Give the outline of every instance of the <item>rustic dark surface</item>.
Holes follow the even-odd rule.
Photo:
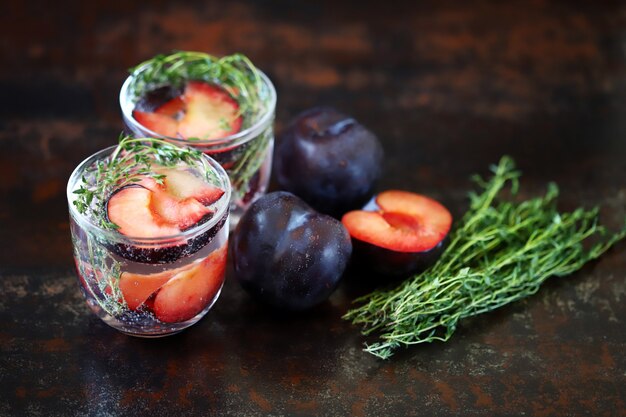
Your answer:
[[[155,54],[178,48],[225,54],[242,51],[269,75],[278,89],[277,131],[301,109],[327,103],[351,114],[378,133],[387,153],[385,176],[379,188],[406,188],[432,195],[448,205],[457,217],[466,207],[467,177],[510,153],[523,170],[527,194],[541,192],[550,179],[561,184],[563,207],[603,205],[603,220],[615,228],[626,215],[626,6],[619,2],[472,1],[363,3],[266,1],[180,2],[77,1],[62,3],[43,1],[4,1],[0,7],[0,409],[0,415],[150,415],[154,417],[180,415],[537,415],[626,415],[626,245],[622,243],[597,262],[571,276],[549,281],[534,297],[466,322],[448,343],[414,347],[383,363],[363,352],[358,330],[340,319],[358,290],[344,284],[326,304],[305,315],[293,316],[270,313],[247,297],[230,277],[216,306],[200,323],[182,334],[161,340],[140,340],[119,334],[92,315],[80,295],[73,268],[64,186],[72,169],[85,157],[115,141],[122,125],[117,96],[127,68]]]

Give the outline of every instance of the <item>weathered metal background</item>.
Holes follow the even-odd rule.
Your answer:
[[[202,50],[217,54],[244,52],[268,74],[278,88],[277,131],[297,112],[317,104],[334,105],[377,132],[386,150],[386,174],[378,188],[407,188],[439,198],[458,216],[465,210],[470,173],[483,172],[504,153],[514,156],[523,171],[526,194],[541,192],[550,179],[561,184],[563,209],[601,204],[604,222],[617,228],[626,212],[626,6],[622,2],[466,1],[346,2],[232,1],[225,2],[4,1],[0,10],[0,415],[149,415],[153,416],[194,415],[536,415],[626,415],[626,246],[622,243],[599,261],[569,277],[551,280],[534,297],[464,323],[449,343],[414,347],[383,363],[360,351],[363,341],[357,329],[340,319],[354,296],[364,291],[353,282],[377,277],[352,277],[322,306],[306,314],[289,316],[270,312],[249,299],[230,278],[216,306],[199,324],[179,335],[161,340],[143,340],[126,337],[107,327],[87,310],[74,275],[64,187],[71,171],[84,157],[114,142],[122,127],[117,95],[128,68],[157,53],[178,49]]]

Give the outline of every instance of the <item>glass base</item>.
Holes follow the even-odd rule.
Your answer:
[[[169,336],[175,335],[181,333],[181,332],[186,329],[182,329],[175,331],[167,333],[157,334],[140,334],[128,332],[122,330],[116,329],[117,330],[126,335],[138,338],[147,339],[152,339],[163,338]]]

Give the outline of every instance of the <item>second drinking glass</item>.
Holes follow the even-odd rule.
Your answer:
[[[274,138],[273,125],[276,101],[276,93],[271,81],[244,56],[239,54],[218,58],[201,52],[178,52],[170,55],[154,57],[133,69],[121,88],[120,103],[125,123],[132,133],[140,137],[146,136],[159,137],[176,144],[190,146],[209,155],[220,163],[228,174],[232,185],[231,208],[231,228],[235,225],[243,213],[252,202],[265,193],[270,179]]]

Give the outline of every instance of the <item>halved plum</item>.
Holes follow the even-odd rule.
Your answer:
[[[452,225],[452,216],[444,206],[429,197],[407,191],[390,190],[379,194],[361,210],[348,212],[342,217],[342,222],[352,237],[356,263],[382,274],[395,276],[407,274],[425,268],[438,257],[443,248],[443,243]]]

